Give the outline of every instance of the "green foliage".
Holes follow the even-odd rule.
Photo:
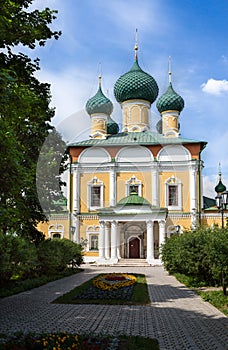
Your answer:
[[[37,259],[36,250],[34,246],[26,240],[20,237],[11,235],[6,235],[0,234],[0,266],[1,284],[7,283],[13,276],[18,275],[22,278],[24,278],[29,275],[32,275],[37,265],[38,260]]]
[[[49,84],[39,82],[35,75],[39,67],[39,60],[32,61],[26,54],[13,52],[14,46],[21,44],[34,50],[37,44],[44,45],[47,40],[53,38],[58,39],[60,32],[52,31],[49,27],[54,19],[56,12],[47,8],[43,10],[32,10],[29,6],[34,2],[30,0],[0,0],[0,48],[4,49],[0,52],[0,137],[1,141],[0,154],[1,159],[0,200],[0,231],[4,233],[16,233],[37,243],[45,237],[35,229],[38,223],[46,219],[39,201],[36,189],[36,167],[42,145],[52,129],[50,122],[55,112],[49,105],[51,97]]]
[[[40,274],[51,274],[55,272],[60,272],[66,270],[69,265],[74,261],[79,267],[83,262],[82,253],[83,248],[78,244],[73,243],[73,242],[66,239],[59,239],[48,239],[40,243],[38,247],[39,271]]]
[[[206,301],[212,304],[213,305],[227,316],[228,316],[228,297],[227,295],[223,295],[222,291],[209,291],[207,292],[201,291],[196,292]]]
[[[228,228],[222,229],[217,227],[209,228],[200,227],[197,231],[192,232],[188,231],[178,236],[171,236],[171,238],[166,241],[161,250],[162,256],[162,260],[166,269],[171,273],[178,273],[190,276],[196,280],[205,281],[208,285],[221,284],[222,275],[227,276],[228,274]]]
[[[68,269],[63,271],[63,272],[46,275],[39,276],[37,277],[33,277],[33,274],[26,279],[27,280],[16,279],[12,279],[5,284],[0,285],[0,298],[6,297],[38,287],[52,281],[66,277],[67,277],[80,272],[84,270],[80,269],[76,269],[68,268]]]

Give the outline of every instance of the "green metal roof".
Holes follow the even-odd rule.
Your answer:
[[[86,110],[89,115],[91,115],[97,113],[103,113],[109,115],[112,113],[113,109],[113,105],[109,98],[108,98],[104,95],[101,87],[101,83],[99,81],[99,85],[97,93],[91,98],[87,101],[86,106]]]
[[[137,194],[137,192],[133,191],[132,191],[130,195],[121,199],[117,204],[117,206],[125,206],[140,205],[140,206],[144,205],[151,206],[150,202]]]
[[[180,137],[166,137],[156,132],[148,131],[143,132],[130,132],[128,133],[124,132],[113,135],[106,138],[108,139],[91,139],[83,141],[74,142],[69,144],[68,147],[78,146],[85,147],[99,146],[100,147],[110,146],[137,145],[177,145],[193,143],[202,143],[202,150],[206,146],[207,142],[187,139]]]
[[[220,178],[219,182],[215,188],[215,190],[217,193],[221,193],[225,191],[226,191],[226,187],[222,182]]]
[[[108,115],[107,124],[107,134],[115,135],[116,134],[119,132],[119,127],[117,123],[109,116]]]
[[[154,78],[150,75],[142,70],[138,63],[138,59],[135,59],[134,63],[131,69],[126,73],[121,76],[116,82],[114,88],[114,94],[117,101],[121,103],[127,100],[134,99],[141,99],[146,100],[152,103],[154,102],[158,95],[158,90],[159,92],[158,86]]]
[[[184,106],[184,101],[182,97],[175,92],[172,86],[172,85],[171,81],[166,92],[162,95],[161,95],[156,104],[158,111],[161,113],[165,111],[172,110],[176,110],[180,112],[183,110]]]

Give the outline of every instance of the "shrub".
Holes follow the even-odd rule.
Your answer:
[[[216,227],[212,228],[208,228],[200,227],[194,232],[187,231],[179,236],[171,236],[171,238],[166,241],[161,250],[163,263],[168,272],[173,273],[179,273],[187,275],[206,282],[210,285],[221,282],[221,278],[228,274],[228,229],[220,229]]]
[[[40,274],[46,274],[64,271],[73,261],[79,267],[83,261],[82,254],[82,249],[81,245],[72,242],[72,241],[65,239],[61,239],[55,238],[57,239],[48,239],[40,243],[38,247],[38,252],[39,266],[38,266]]]
[[[36,268],[37,262],[37,257],[36,250],[33,244],[22,238],[14,235],[10,235],[0,234],[0,267],[1,283],[7,283],[13,276],[17,276],[20,278],[26,278],[26,276],[33,274]]]

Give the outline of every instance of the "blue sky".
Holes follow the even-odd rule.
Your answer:
[[[33,6],[40,9],[46,7],[59,10],[56,20],[51,27],[62,31],[62,35],[58,41],[50,40],[45,47],[28,52],[30,56],[40,58],[41,69],[38,74],[40,80],[51,83],[52,105],[56,107],[56,115],[52,122],[68,142],[89,137],[90,119],[84,110],[86,101],[96,93],[98,75],[101,68],[103,90],[114,103],[115,109],[113,117],[121,123],[121,111],[114,98],[113,87],[119,76],[129,70],[133,63],[134,55],[135,29],[138,28],[139,60],[141,68],[152,75],[158,83],[159,95],[165,92],[168,84],[168,56],[172,58],[172,80],[174,89],[184,98],[185,107],[180,116],[181,133],[183,137],[209,142],[202,154],[204,162],[204,194],[213,197],[215,196],[214,188],[217,183],[218,163],[222,165],[223,182],[228,186],[228,0],[221,0],[138,0],[35,0]],[[152,127],[159,118],[159,113],[154,102],[151,109]]]

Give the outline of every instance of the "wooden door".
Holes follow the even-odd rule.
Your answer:
[[[140,243],[138,238],[134,238],[129,241],[129,258],[140,258]]]

